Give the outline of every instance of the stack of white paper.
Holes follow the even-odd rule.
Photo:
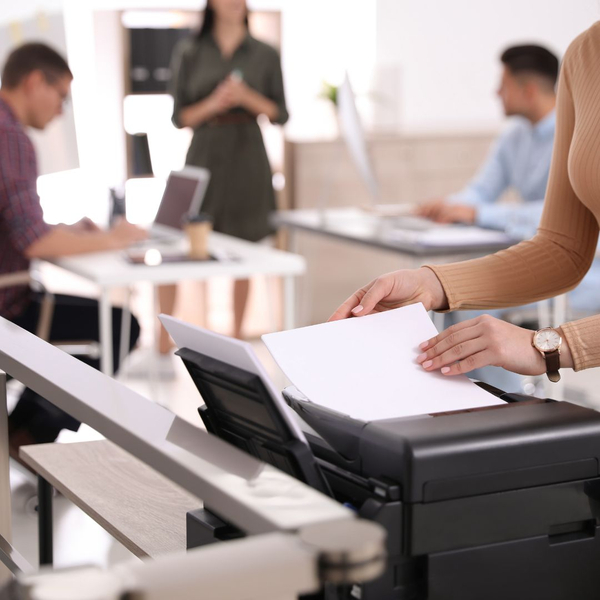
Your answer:
[[[437,372],[426,372],[416,361],[420,344],[438,333],[421,303],[386,312],[266,335],[262,338],[276,361],[295,386],[313,402],[361,420],[387,419],[503,404],[499,399],[476,386],[465,376],[446,377]]]

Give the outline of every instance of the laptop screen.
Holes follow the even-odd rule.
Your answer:
[[[155,220],[155,223],[178,229],[183,229],[182,218],[190,209],[191,205],[197,194],[199,186],[204,185],[204,182],[198,179],[172,172],[169,176]]]

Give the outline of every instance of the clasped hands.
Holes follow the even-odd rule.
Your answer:
[[[251,88],[245,83],[241,77],[231,74],[216,87],[211,96],[214,107],[214,111],[218,114],[225,112],[237,106],[244,106],[248,97],[251,93]]]
[[[522,375],[540,375],[546,372],[545,360],[533,346],[531,331],[486,315],[478,317],[453,326],[421,344],[417,361],[426,371],[438,371],[447,376],[463,374],[485,366],[497,366]],[[425,267],[417,270],[405,270],[389,273],[374,280],[356,292],[341,305],[331,317],[330,321],[362,316],[421,302],[427,310],[438,310],[447,308],[447,300],[442,285],[432,270]],[[573,366],[567,344],[563,339],[561,362],[563,366]]]

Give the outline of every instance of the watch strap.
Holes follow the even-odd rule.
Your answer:
[[[555,383],[560,381],[561,377],[559,372],[560,366],[560,352],[558,349],[551,352],[544,353],[545,363],[546,361],[546,370],[548,378],[550,381]]]

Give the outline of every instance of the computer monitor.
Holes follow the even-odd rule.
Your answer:
[[[198,167],[187,166],[179,171],[172,171],[169,175],[166,185],[155,219],[155,224],[176,229],[183,229],[183,216],[188,213],[197,214],[200,210],[201,206],[210,178],[210,172],[206,169]]]
[[[377,204],[379,197],[379,187],[367,148],[366,139],[355,101],[355,97],[347,73],[343,82],[337,90],[337,106],[340,128],[351,158],[367,188],[373,204]]]

